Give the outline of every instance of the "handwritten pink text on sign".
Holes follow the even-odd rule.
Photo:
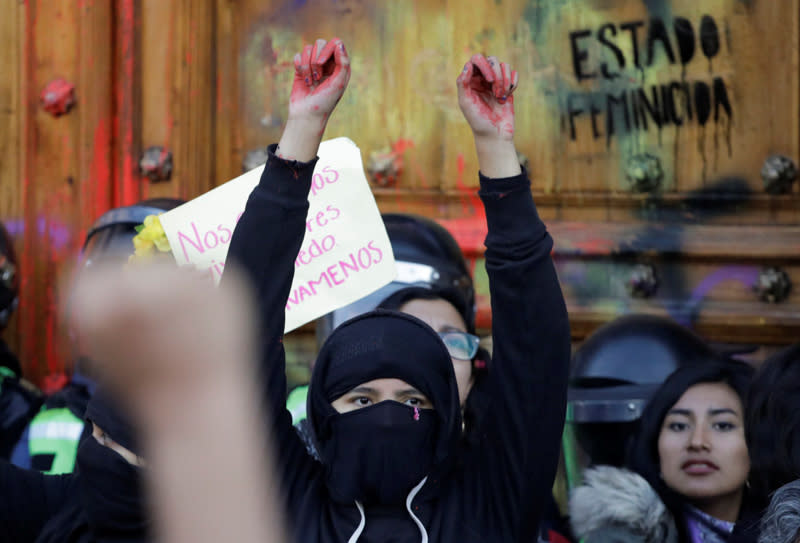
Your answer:
[[[359,148],[346,137],[322,142],[309,193],[309,209],[305,225],[305,236],[294,262],[294,279],[287,302],[286,331],[363,297],[391,281],[396,273],[390,243],[364,173]],[[179,264],[191,264],[210,273],[217,282],[224,271],[224,264],[235,227],[241,217],[249,194],[258,183],[263,170],[261,166],[161,216],[174,255]],[[265,232],[265,238],[282,232]]]

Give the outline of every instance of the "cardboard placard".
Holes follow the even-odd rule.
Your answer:
[[[325,314],[355,301],[389,283],[395,278],[396,270],[390,242],[364,172],[359,148],[349,138],[337,138],[321,143],[310,194],[305,236],[295,262],[295,274],[286,309],[286,333]],[[236,224],[243,213],[248,196],[259,182],[264,166],[260,166],[160,216],[160,220],[168,239],[174,256],[179,265],[192,265],[202,270],[208,270],[217,282],[221,277],[230,241]]]

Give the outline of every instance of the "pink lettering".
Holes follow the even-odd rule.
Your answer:
[[[296,267],[300,267],[300,265],[306,265],[310,263],[312,258],[304,259],[304,256],[307,254],[306,251],[301,250],[299,253],[295,263]]]
[[[333,169],[329,166],[325,166],[322,170],[326,174],[330,174],[334,177],[331,179],[326,175],[325,178],[326,182],[329,184],[335,183],[339,178],[339,173]]]
[[[304,285],[300,285],[299,289],[299,294],[300,302],[303,302],[306,297],[308,296],[312,296],[312,293]]]
[[[324,252],[329,252],[334,248],[336,243],[335,238],[331,235],[327,235],[322,240],[322,248]]]
[[[320,275],[318,280],[309,280],[308,286],[315,296],[318,293],[316,287],[320,285],[324,282],[331,288],[331,283],[327,275],[324,272]]]
[[[325,186],[337,182],[340,176],[338,172],[329,166],[325,166],[322,171],[325,175],[319,173],[315,173],[312,178],[312,182],[311,191],[312,195],[316,196],[318,192],[322,190]]]
[[[349,263],[340,259],[339,264],[346,278],[349,277],[348,269],[356,272],[360,271],[355,257],[351,252],[350,256],[351,262]]]
[[[316,195],[319,191],[323,189],[325,185],[325,179],[322,175],[317,173],[313,175],[312,180],[312,184],[311,191],[313,195]]]
[[[326,271],[332,282],[336,285],[340,285],[344,283],[345,279],[338,280],[337,277],[338,272],[336,264],[335,264],[328,267]]]
[[[178,231],[178,237],[186,261],[189,262],[190,260],[186,245],[183,243],[185,241],[197,250],[202,255],[205,251],[196,224],[192,221],[191,226],[194,232],[195,237],[195,241],[188,237],[182,232]]]
[[[317,241],[318,240],[312,240],[309,247],[308,251],[312,259],[320,257],[324,252]]]
[[[300,250],[295,261],[295,267],[299,267],[303,265],[308,265],[314,260],[333,250],[336,245],[336,241],[335,237],[331,235],[327,235],[320,240],[313,239],[306,247],[304,250]]]
[[[219,240],[220,243],[225,244],[229,243],[232,237],[232,231],[228,228],[223,225],[219,225],[217,230],[223,234]]]
[[[212,263],[210,269],[213,278],[219,277],[220,278],[222,277],[224,268],[224,263],[218,262],[216,260],[212,260]]]
[[[375,253],[377,253],[377,257],[372,261],[376,264],[381,262],[383,258],[383,254],[381,250],[377,247],[374,246],[375,241],[373,240],[368,243],[368,247]]]
[[[362,269],[367,269],[371,266],[372,262],[370,252],[365,248],[361,248],[358,252],[358,261]],[[364,258],[362,257],[366,257],[366,265],[364,262]]]
[[[204,242],[207,248],[212,249],[216,247],[219,243],[219,239],[216,234],[216,233],[212,231],[207,231],[204,237]],[[208,240],[210,236],[213,244]]]
[[[316,223],[319,227],[323,227],[327,225],[328,221],[325,217],[325,212],[321,211],[319,211],[316,215]]]
[[[287,310],[290,309],[290,304],[299,305],[300,301],[298,294],[298,289],[294,289],[290,295],[289,295],[286,306]]]

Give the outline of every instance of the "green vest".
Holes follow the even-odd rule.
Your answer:
[[[290,412],[292,416],[292,421],[294,425],[296,425],[306,418],[306,414],[308,387],[307,385],[297,387],[288,395],[286,407]]]
[[[43,408],[32,420],[29,427],[29,454],[33,457],[37,455],[53,455],[53,462],[50,469],[44,473],[53,475],[73,472],[79,443],[84,426],[83,420],[75,416],[67,407],[50,409]]]

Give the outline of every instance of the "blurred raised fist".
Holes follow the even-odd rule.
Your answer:
[[[252,369],[256,326],[251,295],[243,281],[238,281],[234,270],[226,270],[226,281],[217,288],[208,275],[165,264],[154,264],[127,269],[94,269],[82,274],[74,290],[74,325],[84,339],[101,381],[114,389],[122,400],[147,422],[154,423],[172,405],[199,388],[206,389],[208,384],[249,373]]]

